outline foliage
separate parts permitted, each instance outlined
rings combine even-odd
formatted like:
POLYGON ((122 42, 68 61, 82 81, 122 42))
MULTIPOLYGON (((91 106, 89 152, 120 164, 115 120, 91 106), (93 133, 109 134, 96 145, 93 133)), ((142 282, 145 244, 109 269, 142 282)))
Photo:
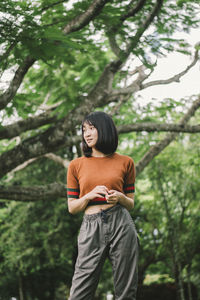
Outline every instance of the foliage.
POLYGON ((198 259, 200 234, 198 210, 199 210, 199 166, 200 156, 194 149, 199 148, 199 141, 193 141, 193 137, 188 137, 175 142, 164 151, 159 157, 155 159, 147 169, 148 180, 143 178, 139 179, 138 196, 140 203, 141 201, 138 222, 142 248, 141 259, 141 266, 146 265, 145 274, 167 274, 177 282, 177 264, 180 263, 181 267, 181 273, 186 283, 188 279, 187 274, 188 265, 190 270, 190 280, 196 284, 196 277, 193 269, 196 265, 196 260, 198 259))

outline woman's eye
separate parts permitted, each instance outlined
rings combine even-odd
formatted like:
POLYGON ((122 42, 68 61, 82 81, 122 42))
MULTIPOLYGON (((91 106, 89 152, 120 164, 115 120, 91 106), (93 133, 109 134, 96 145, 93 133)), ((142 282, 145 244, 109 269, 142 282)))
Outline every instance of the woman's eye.
POLYGON ((95 127, 93 126, 90 127, 86 129, 87 128, 83 128, 83 133, 84 133, 89 130, 94 130, 95 127))

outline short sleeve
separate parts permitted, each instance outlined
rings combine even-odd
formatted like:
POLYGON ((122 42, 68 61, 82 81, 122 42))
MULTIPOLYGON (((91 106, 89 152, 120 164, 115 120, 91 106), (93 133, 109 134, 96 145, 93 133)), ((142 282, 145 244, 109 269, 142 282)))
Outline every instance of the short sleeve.
POLYGON ((74 198, 78 199, 79 198, 80 188, 79 190, 79 185, 76 173, 76 170, 74 164, 71 162, 69 165, 67 173, 67 198, 74 198))
POLYGON ((135 191, 135 168, 133 160, 130 157, 129 163, 128 161, 127 167, 124 183, 124 188, 123 186, 124 192, 125 193, 134 193, 135 191))

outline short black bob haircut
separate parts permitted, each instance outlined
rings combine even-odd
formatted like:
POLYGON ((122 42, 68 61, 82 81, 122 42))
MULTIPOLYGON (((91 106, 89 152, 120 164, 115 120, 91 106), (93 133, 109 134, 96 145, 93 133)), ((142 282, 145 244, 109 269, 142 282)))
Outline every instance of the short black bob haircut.
POLYGON ((86 116, 82 123, 82 148, 83 152, 86 157, 91 157, 92 155, 92 148, 88 147, 88 146, 84 139, 83 132, 83 127, 85 123, 92 125, 97 129, 98 135, 98 139, 95 148, 99 151, 105 154, 112 154, 116 151, 118 144, 118 135, 116 127, 111 117, 107 114, 103 112, 99 111, 95 111, 86 116))

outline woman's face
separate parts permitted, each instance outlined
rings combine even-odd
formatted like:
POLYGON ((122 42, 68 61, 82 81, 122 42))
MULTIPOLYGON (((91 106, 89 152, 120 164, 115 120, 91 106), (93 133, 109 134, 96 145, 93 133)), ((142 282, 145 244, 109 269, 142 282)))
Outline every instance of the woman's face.
POLYGON ((85 123, 83 125, 83 135, 84 139, 88 146, 89 147, 91 148, 95 146, 97 142, 98 138, 98 133, 97 129, 91 124, 85 123))

